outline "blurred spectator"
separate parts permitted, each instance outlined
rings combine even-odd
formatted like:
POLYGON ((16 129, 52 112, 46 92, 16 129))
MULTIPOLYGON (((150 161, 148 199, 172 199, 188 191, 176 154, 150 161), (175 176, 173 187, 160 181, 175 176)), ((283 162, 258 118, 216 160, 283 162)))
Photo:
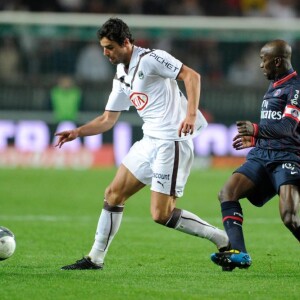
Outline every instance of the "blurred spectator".
POLYGON ((115 12, 116 13, 121 12, 125 14, 141 14, 142 12, 142 8, 141 6, 143 2, 143 0, 118 0, 118 3, 116 3, 113 5, 115 9, 113 11, 111 6, 110 10, 111 12, 115 12))
POLYGON ((236 16, 240 16, 242 15, 241 6, 241 1, 243 0, 225 0, 226 4, 228 8, 229 14, 227 15, 236 16))
POLYGON ((287 19, 296 18, 297 16, 296 6, 297 2, 296 0, 268 0, 268 3, 266 11, 266 15, 274 18, 283 19, 287 19))
POLYGON ((229 68, 227 77, 229 82, 233 84, 241 86, 256 85, 260 85, 263 81, 262 82, 263 77, 262 73, 260 69, 260 59, 259 55, 260 51, 260 46, 256 44, 252 44, 247 48, 229 68))
POLYGON ((167 15, 168 13, 168 7, 172 6, 173 5, 172 0, 143 0, 141 6, 142 10, 141 13, 147 15, 167 15))
POLYGON ((266 8, 267 2, 269 0, 240 0, 241 5, 241 9, 243 16, 249 16, 253 17, 253 16, 257 17, 261 17, 265 15, 266 8))
POLYGON ((16 10, 25 10, 28 8, 22 4, 22 0, 1 0, 0 3, 0 10, 11 10, 9 11, 16 10))
POLYGON ((57 0, 37 1, 38 0, 18 0, 13 2, 17 2, 21 4, 20 6, 27 9, 28 10, 36 12, 43 11, 50 11, 52 12, 59 11, 59 6, 57 2, 57 0))
POLYGON ((219 81, 223 76, 222 65, 222 55, 219 49, 219 45, 218 41, 211 39, 213 40, 207 40, 203 42, 200 46, 201 52, 202 52, 201 57, 203 58, 202 65, 203 70, 202 72, 206 78, 212 81, 213 82, 219 81))
POLYGON ((177 2, 170 6, 168 13, 174 15, 204 15, 204 11, 201 5, 201 1, 195 0, 182 0, 180 1, 175 1, 177 2))
POLYGON ((54 114, 55 121, 58 122, 68 120, 73 121, 77 120, 78 113, 81 108, 82 104, 82 92, 80 88, 76 86, 74 80, 69 76, 63 76, 58 79, 57 84, 50 91, 50 105, 54 114))
POLYGON ((76 65, 76 77, 78 80, 89 81, 93 81, 95 82, 103 80, 108 80, 112 78, 114 74, 114 67, 110 64, 108 60, 103 54, 102 50, 100 46, 94 42, 90 42, 84 47, 79 54, 78 59, 76 65))
POLYGON ((205 15, 210 16, 236 16, 240 15, 240 3, 238 3, 242 0, 204 0, 202 1, 201 2, 203 7, 205 11, 205 15))
POLYGON ((13 81, 20 79, 21 71, 22 59, 15 40, 13 37, 4 37, 3 36, 2 41, 0 48, 0 77, 2 80, 13 81))
MULTIPOLYGON (((222 54, 218 47, 219 43, 215 40, 196 40, 186 41, 185 44, 185 48, 182 47, 182 53, 176 55, 179 57, 184 57, 188 64, 192 66, 203 76, 203 80, 207 80, 213 83, 217 82, 221 79, 223 75, 222 64, 222 54), (188 49, 188 55, 186 55, 186 49, 188 49)), ((183 42, 179 41, 177 47, 183 42)))
MULTIPOLYGON (((296 0, 273 0, 271 1, 269 0, 267 6, 266 15, 273 18, 276 18, 276 20, 279 24, 280 22, 284 25, 285 21, 289 19, 292 19, 297 17, 296 4, 296 0)), ((280 38, 285 40, 286 41, 294 47, 295 38, 292 33, 286 32, 283 34, 281 34, 280 38)))
POLYGON ((106 8, 110 7, 109 6, 106 2, 105 4, 106 1, 100 0, 88 0, 90 1, 86 1, 85 6, 85 12, 92 13, 103 13, 107 12, 106 8))
POLYGON ((84 3, 87 1, 83 0, 57 0, 58 4, 60 7, 62 11, 67 12, 82 12, 82 7, 83 9, 84 3))
POLYGON ((39 60, 40 68, 40 72, 50 75, 55 76, 58 74, 73 74, 75 70, 75 60, 76 62, 78 48, 76 43, 71 42, 67 40, 51 40, 44 40, 40 45, 40 55, 39 60))

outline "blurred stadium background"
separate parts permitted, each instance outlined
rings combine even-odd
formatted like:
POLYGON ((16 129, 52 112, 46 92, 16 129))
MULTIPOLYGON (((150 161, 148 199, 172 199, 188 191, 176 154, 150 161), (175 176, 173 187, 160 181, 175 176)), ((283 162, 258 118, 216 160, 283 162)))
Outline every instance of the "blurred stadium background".
POLYGON ((199 72, 202 76, 201 108, 206 115, 211 126, 195 141, 196 167, 229 166, 240 163, 245 152, 237 153, 231 149, 231 141, 235 131, 234 122, 240 118, 258 122, 261 100, 268 84, 260 69, 259 50, 266 41, 279 38, 287 40, 293 47, 293 67, 299 70, 300 60, 300 2, 295 0, 176 0, 52 0, 45 1, 23 0, 0 0, 0 167, 28 166, 39 167, 63 167, 82 168, 111 166, 118 164, 132 143, 141 137, 140 120, 135 112, 124 113, 115 129, 101 136, 75 141, 60 151, 53 149, 55 131, 85 123, 103 111, 110 92, 114 69, 104 57, 97 41, 96 31, 111 16, 119 16, 131 27, 136 44, 144 47, 164 49, 199 72))
POLYGON ((244 160, 245 152, 234 152, 230 144, 235 131, 234 122, 239 119, 258 121, 261 101, 268 84, 260 69, 259 49, 266 41, 279 38, 289 41, 293 47, 293 65, 299 72, 300 58, 300 1, 294 0, 37 0, 0 0, 0 196, 1 202, 0 225, 10 228, 16 234, 17 250, 12 258, 0 263, 1 300, 125 299, 216 299, 231 300, 233 294, 239 299, 299 300, 299 263, 296 258, 299 252, 299 244, 285 228, 278 215, 278 201, 270 201, 261 211, 244 201, 246 243, 254 262, 250 272, 239 270, 224 274, 209 262, 209 254, 215 250, 212 244, 186 235, 182 236, 152 222, 149 212, 149 189, 144 189, 128 201, 121 229, 108 254, 104 273, 68 274, 59 271, 60 267, 87 251, 94 237, 95 224, 102 206, 103 192, 115 172, 115 168, 133 142, 142 136, 140 119, 134 111, 123 113, 120 121, 113 130, 100 136, 73 141, 59 150, 53 147, 55 131, 79 125, 102 113, 111 89, 114 70, 102 54, 96 35, 97 29, 111 16, 121 17, 130 25, 137 44, 145 47, 165 49, 202 74, 201 108, 207 115, 209 126, 195 142, 195 169, 190 176, 183 199, 177 204, 195 212, 215 226, 222 226, 217 194, 234 166, 244 160), (228 167, 223 170, 207 169, 212 167, 228 167))

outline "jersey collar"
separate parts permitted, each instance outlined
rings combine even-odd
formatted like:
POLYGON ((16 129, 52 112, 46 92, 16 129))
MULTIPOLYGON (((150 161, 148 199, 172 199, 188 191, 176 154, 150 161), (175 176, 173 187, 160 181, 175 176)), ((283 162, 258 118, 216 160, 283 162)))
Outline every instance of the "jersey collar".
POLYGON ((297 72, 295 71, 291 68, 286 74, 284 74, 282 78, 275 80, 273 84, 273 88, 276 88, 282 84, 286 82, 292 78, 296 76, 297 76, 297 72))
POLYGON ((136 66, 138 57, 139 55, 139 49, 141 48, 134 46, 133 45, 133 50, 129 65, 128 72, 129 73, 133 67, 134 68, 136 66))
POLYGON ((142 48, 134 46, 133 45, 133 50, 132 55, 130 60, 129 65, 127 72, 125 70, 125 65, 122 63, 118 64, 117 67, 117 78, 120 79, 120 78, 128 76, 128 75, 133 68, 137 65, 138 58, 142 48))
POLYGON ((125 78, 129 73, 132 68, 136 66, 139 50, 138 52, 139 47, 133 46, 133 50, 132 55, 130 60, 128 70, 128 74, 125 70, 125 65, 122 63, 118 64, 117 67, 117 73, 116 75, 118 79, 123 78, 121 77, 125 78))

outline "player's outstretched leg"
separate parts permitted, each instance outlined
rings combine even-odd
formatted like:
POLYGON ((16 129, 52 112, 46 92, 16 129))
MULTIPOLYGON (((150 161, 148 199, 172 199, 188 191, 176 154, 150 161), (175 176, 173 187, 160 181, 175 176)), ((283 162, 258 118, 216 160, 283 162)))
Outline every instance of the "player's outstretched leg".
POLYGON ((196 215, 188 211, 176 208, 175 208, 170 218, 165 225, 166 226, 188 234, 200 237, 205 238, 214 243, 219 250, 228 249, 229 245, 229 240, 227 235, 225 231, 218 228, 206 222, 196 215))

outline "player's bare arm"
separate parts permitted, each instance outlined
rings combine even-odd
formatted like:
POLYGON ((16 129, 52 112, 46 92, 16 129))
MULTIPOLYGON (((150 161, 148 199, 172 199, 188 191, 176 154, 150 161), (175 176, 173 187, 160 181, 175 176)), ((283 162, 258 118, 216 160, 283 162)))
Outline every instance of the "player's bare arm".
POLYGON ((105 111, 102 115, 98 117, 86 124, 82 126, 72 130, 63 131, 54 134, 59 137, 58 141, 55 146, 61 148, 64 143, 71 141, 77 138, 77 137, 81 137, 95 135, 105 132, 109 130, 114 126, 118 119, 121 113, 119 112, 105 111))
POLYGON ((184 83, 188 101, 188 108, 186 117, 180 125, 178 132, 179 137, 181 137, 181 134, 184 133, 184 135, 193 134, 194 130, 194 126, 196 118, 199 105, 200 98, 201 80, 200 74, 195 71, 187 66, 183 65, 179 74, 178 75, 177 79, 183 81, 184 83))

